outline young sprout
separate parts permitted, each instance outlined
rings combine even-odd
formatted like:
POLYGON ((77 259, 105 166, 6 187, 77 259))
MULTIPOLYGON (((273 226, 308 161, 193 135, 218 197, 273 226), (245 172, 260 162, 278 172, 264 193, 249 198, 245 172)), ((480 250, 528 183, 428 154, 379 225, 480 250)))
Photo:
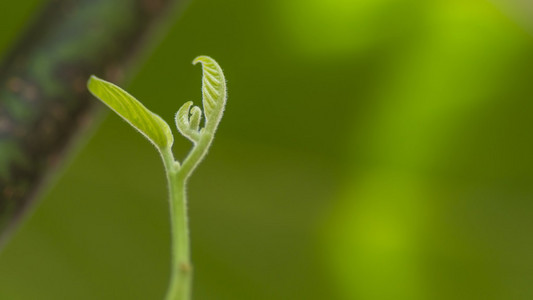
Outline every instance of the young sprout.
POLYGON ((193 64, 201 63, 203 72, 202 85, 204 125, 201 129, 202 110, 190 101, 183 104, 176 114, 175 120, 178 131, 193 143, 193 147, 182 163, 176 160, 172 152, 172 146, 174 139, 169 125, 160 117, 149 110, 141 103, 121 88, 111 83, 92 76, 88 82, 88 88, 92 94, 114 111, 142 134, 154 145, 161 155, 165 169, 169 190, 169 198, 171 222, 172 250, 171 279, 165 300, 191 300, 192 267, 190 259, 190 248, 187 211, 186 186, 188 178, 207 153, 223 114, 227 98, 225 77, 218 63, 210 57, 201 56, 194 59, 193 64))

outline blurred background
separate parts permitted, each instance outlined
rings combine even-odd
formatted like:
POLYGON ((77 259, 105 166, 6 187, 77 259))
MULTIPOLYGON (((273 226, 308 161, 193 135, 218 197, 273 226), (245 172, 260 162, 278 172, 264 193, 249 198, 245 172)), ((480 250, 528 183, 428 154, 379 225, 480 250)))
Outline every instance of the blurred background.
MULTIPOLYGON (((189 193, 195 299, 414 299, 533 299, 533 68, 533 6, 528 1, 446 0, 192 0, 172 22, 172 26, 127 89, 172 125, 174 113, 186 100, 201 101, 201 69, 190 64, 197 55, 211 55, 223 66, 229 87, 229 103, 211 152, 191 179, 189 193)), ((114 114, 107 114, 81 145, 0 254, 0 299, 163 299, 169 274, 170 244, 165 182, 162 164, 153 146, 114 114)), ((0 50, 5 53, 42 2, 38 0, 4 1, 0 4, 0 50)), ((175 153, 183 158, 191 146, 185 138, 176 137, 175 153)))

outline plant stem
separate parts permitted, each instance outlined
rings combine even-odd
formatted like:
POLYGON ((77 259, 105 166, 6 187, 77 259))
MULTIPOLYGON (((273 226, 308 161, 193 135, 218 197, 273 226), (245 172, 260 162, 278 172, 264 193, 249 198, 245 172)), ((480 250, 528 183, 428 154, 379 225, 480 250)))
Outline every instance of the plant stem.
POLYGON ((206 155, 214 137, 213 133, 204 132, 200 136, 200 138, 186 158, 182 166, 174 159, 171 149, 165 149, 161 151, 167 177, 169 192, 169 198, 171 225, 172 247, 171 260, 172 258, 170 283, 165 300, 187 300, 191 299, 192 281, 192 266, 190 258, 190 246, 188 222, 187 208, 186 189, 187 180, 196 167, 206 155))
POLYGON ((170 283, 165 300, 191 300, 192 270, 192 265, 190 259, 190 247, 188 223, 186 191, 185 187, 186 183, 185 178, 181 177, 179 171, 179 164, 175 161, 170 149, 166 149, 161 152, 167 177, 169 193, 169 199, 172 243, 171 252, 171 274, 170 283))
POLYGON ((185 189, 185 184, 175 172, 168 175, 169 184, 171 219, 172 245, 172 256, 170 285, 166 299, 169 300, 187 300, 191 298, 192 272, 192 265, 190 259, 190 247, 188 223, 187 208, 187 203, 185 189))
POLYGON ((206 130, 201 133, 198 141, 185 159, 182 166, 179 170, 180 177, 184 178, 186 182, 188 178, 203 159, 206 155, 214 137, 214 128, 211 132, 206 130))

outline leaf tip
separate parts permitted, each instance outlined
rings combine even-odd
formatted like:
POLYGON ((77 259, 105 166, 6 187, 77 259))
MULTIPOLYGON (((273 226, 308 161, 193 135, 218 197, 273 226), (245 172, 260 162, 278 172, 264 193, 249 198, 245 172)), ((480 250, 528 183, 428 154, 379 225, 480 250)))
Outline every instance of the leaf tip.
POLYGON ((209 63, 214 61, 211 57, 207 56, 197 56, 193 61, 193 65, 196 65, 198 63, 209 63))
POLYGON ((100 80, 99 78, 94 75, 91 75, 87 82, 87 87, 90 91, 93 86, 94 86, 95 82, 100 80))
POLYGON ((100 98, 98 95, 98 91, 99 87, 103 84, 110 84, 104 80, 100 78, 95 75, 91 75, 88 81, 87 82, 87 87, 88 89, 95 97, 100 98))

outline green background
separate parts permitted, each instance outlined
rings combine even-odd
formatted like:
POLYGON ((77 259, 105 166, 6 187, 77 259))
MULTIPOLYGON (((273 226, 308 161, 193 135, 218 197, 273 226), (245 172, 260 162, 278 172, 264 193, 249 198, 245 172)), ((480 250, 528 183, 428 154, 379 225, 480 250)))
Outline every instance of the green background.
MULTIPOLYGON (((209 155, 191 179, 189 191, 195 299, 533 299, 533 41, 524 9, 483 0, 193 0, 174 21, 171 30, 144 63, 128 90, 171 124, 175 111, 188 99, 200 103, 201 70, 190 63, 196 55, 211 55, 221 64, 228 80, 229 97, 226 112, 209 155)), ((163 299, 169 274, 169 228, 163 167, 155 149, 116 115, 108 114, 79 144, 75 153, 0 254, 0 299, 163 299)), ((0 3, 0 49, 5 53, 41 2, 36 0, 0 3)), ((186 138, 176 137, 175 154, 182 158, 191 147, 186 138)))

